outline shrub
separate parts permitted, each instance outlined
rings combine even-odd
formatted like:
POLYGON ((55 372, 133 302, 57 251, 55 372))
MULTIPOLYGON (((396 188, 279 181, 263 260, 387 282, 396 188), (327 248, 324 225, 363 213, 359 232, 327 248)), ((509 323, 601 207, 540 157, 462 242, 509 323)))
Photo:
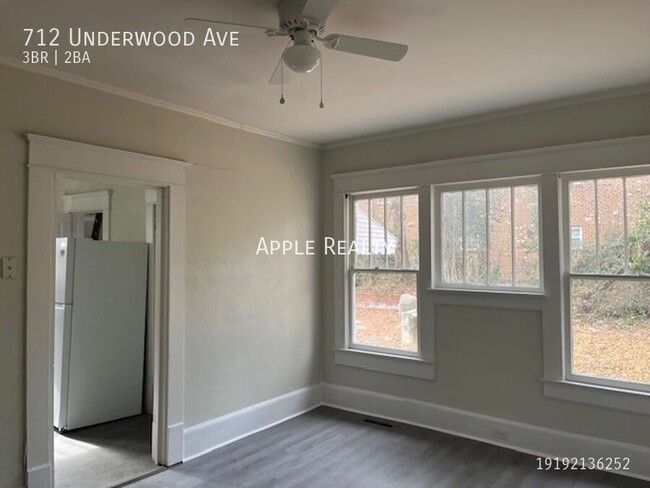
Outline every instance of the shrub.
MULTIPOLYGON (((574 314, 587 315, 593 320, 615 320, 617 325, 628 326, 650 319, 650 282, 612 280, 585 280, 574 280, 572 292, 574 314)), ((633 274, 650 274, 650 202, 641 202, 638 208, 638 217, 637 225, 628 237, 628 271, 633 274)), ((598 258, 600 263, 600 274, 623 274, 625 264, 625 243, 622 237, 601 247, 598 258)), ((572 272, 583 273, 594 272, 596 257, 595 249, 581 249, 572 261, 572 272)))

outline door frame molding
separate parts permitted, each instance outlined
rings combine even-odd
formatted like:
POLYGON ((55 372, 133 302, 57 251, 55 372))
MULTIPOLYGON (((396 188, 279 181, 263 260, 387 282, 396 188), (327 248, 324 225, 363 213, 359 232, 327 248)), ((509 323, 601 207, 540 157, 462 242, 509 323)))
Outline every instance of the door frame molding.
POLYGON ((27 134, 29 145, 28 172, 29 176, 27 261, 26 326, 26 478, 28 488, 52 488, 54 483, 53 438, 52 418, 53 404, 53 342, 54 256, 56 177, 64 177, 143 187, 162 189, 160 253, 158 323, 155 329, 155 372, 152 456, 156 463, 169 466, 181 462, 183 455, 184 350, 185 310, 185 259, 186 171, 190 164, 182 161, 31 134, 27 134))

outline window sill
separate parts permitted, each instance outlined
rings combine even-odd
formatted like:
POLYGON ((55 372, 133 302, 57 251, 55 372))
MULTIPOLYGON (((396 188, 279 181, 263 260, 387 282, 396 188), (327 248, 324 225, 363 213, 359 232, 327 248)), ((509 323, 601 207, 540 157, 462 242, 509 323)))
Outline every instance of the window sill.
POLYGON ((485 290, 454 288, 430 288, 434 303, 438 304, 447 305, 472 306, 477 307, 507 309, 541 311, 545 301, 548 297, 543 291, 535 292, 496 290, 485 290))
POLYGON ((542 379, 544 395, 548 397, 563 400, 609 408, 617 410, 650 415, 650 393, 641 392, 568 381, 548 380, 542 379))
POLYGON ((333 348, 335 364, 397 375, 429 380, 435 380, 435 364, 434 362, 412 357, 402 356, 351 349, 337 348, 333 348))

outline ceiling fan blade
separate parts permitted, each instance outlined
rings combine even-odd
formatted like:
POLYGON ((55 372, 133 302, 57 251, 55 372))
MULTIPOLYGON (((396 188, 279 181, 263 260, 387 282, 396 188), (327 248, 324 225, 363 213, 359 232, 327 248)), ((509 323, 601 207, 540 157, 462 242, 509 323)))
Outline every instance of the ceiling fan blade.
POLYGON ((406 54, 408 50, 407 45, 377 40, 349 36, 337 34, 331 34, 322 39, 323 43, 325 47, 333 50, 346 52, 376 58, 392 61, 400 61, 406 54))
POLYGON ((267 37, 270 33, 276 34, 278 29, 274 29, 265 27, 217 21, 207 19, 195 18, 186 18, 185 22, 209 24, 216 30, 221 31, 236 31, 244 35, 267 37))
POLYGON ((337 0, 306 0, 301 16, 304 17, 308 17, 324 23, 330 15, 337 3, 337 0))
POLYGON ((269 85, 281 85, 282 83, 287 84, 291 81, 291 69, 283 69, 282 65, 283 61, 282 54, 277 64, 269 81, 269 85))

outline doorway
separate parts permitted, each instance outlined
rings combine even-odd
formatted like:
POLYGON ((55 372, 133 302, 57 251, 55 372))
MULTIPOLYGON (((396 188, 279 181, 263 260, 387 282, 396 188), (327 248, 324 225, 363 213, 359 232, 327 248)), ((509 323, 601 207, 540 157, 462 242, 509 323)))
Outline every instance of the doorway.
POLYGON ((162 197, 160 190, 141 186, 126 186, 94 181, 72 179, 56 175, 56 202, 54 259, 55 263, 53 416, 54 438, 54 487, 59 488, 111 487, 155 473, 161 469, 152 459, 152 431, 153 411, 155 303, 160 300, 156 297, 156 258, 160 238, 155 220, 162 197))
MULTIPOLYGON (((74 236, 99 242, 116 237, 113 231, 117 229, 111 222, 115 216, 100 208, 83 208, 89 201, 67 202, 70 212, 69 227, 65 225, 66 218, 58 215, 56 205, 57 183, 66 180, 81 181, 106 188, 114 187, 145 188, 153 191, 159 199, 153 204, 149 200, 147 210, 157 224, 144 233, 156 232, 158 236, 153 261, 144 264, 155 269, 151 283, 147 277, 146 295, 149 299, 146 309, 152 323, 153 339, 151 357, 153 364, 153 384, 149 390, 149 397, 152 407, 150 430, 146 419, 129 426, 133 432, 138 431, 137 423, 150 433, 150 458, 155 465, 168 466, 182 461, 183 443, 183 362, 185 305, 184 274, 184 257, 185 171, 188 165, 184 162, 29 134, 30 149, 29 156, 28 261, 27 280, 27 413, 26 475, 29 487, 53 487, 55 478, 53 413, 55 405, 54 397, 55 323, 54 311, 55 287, 55 260, 52 243, 64 227, 74 236)), ((88 428, 101 431, 89 435, 105 435, 108 422, 88 428)), ((142 388, 142 404, 146 403, 147 389, 142 388)), ((92 191, 84 191, 87 198, 92 191)))

